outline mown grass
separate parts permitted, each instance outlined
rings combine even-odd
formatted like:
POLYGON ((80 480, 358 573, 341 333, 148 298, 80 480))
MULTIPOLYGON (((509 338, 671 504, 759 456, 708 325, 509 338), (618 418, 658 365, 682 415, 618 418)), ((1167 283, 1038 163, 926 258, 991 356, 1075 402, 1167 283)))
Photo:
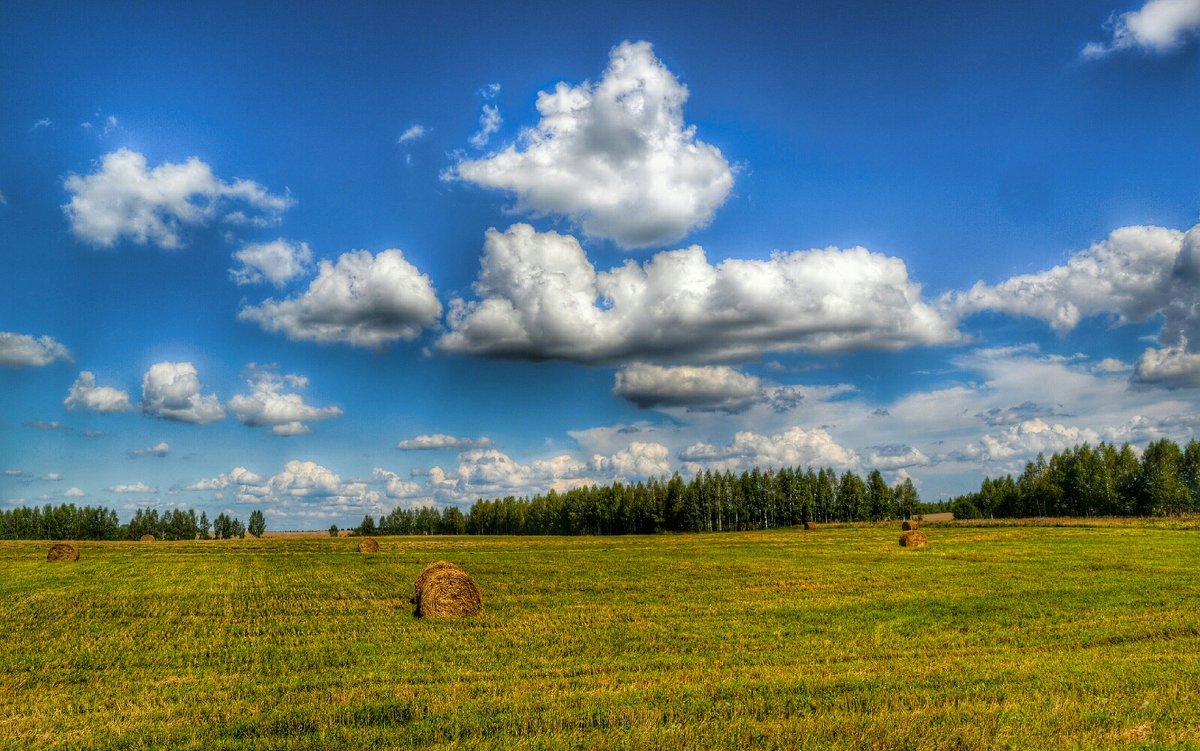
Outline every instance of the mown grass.
POLYGON ((761 533, 612 538, 383 538, 379 555, 359 555, 352 539, 284 539, 182 543, 84 543, 78 564, 45 563, 49 543, 0 542, 0 748, 247 749, 354 748, 795 748, 799 749, 1200 748, 1200 534, 1195 530, 1124 524, 1083 527, 939 526, 929 530, 930 548, 900 549, 896 524, 761 533), (421 621, 411 615, 411 582, 424 564, 442 558, 458 562, 474 575, 486 600, 484 615, 461 621, 421 621))

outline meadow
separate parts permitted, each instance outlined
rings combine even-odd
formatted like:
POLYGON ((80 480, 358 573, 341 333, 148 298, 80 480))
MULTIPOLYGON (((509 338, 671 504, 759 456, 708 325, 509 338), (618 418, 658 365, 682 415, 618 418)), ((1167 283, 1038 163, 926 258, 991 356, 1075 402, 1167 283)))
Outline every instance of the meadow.
POLYGON ((382 537, 380 554, 360 555, 352 538, 291 538, 155 543, 83 543, 78 563, 46 563, 47 542, 0 542, 0 749, 611 748, 645 749, 776 748, 801 749, 1200 748, 1200 530, 1193 524, 1126 522, 1078 526, 930 524, 927 549, 901 549, 896 524, 865 524, 741 533, 613 537, 382 537), (451 559, 472 573, 486 601, 483 615, 463 620, 417 620, 409 603, 413 579, 426 562, 451 559))

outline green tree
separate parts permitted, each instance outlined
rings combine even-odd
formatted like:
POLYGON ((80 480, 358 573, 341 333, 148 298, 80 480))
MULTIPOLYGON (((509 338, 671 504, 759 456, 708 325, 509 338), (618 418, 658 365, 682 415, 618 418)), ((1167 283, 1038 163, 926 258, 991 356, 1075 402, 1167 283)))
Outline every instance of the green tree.
POLYGON ((254 510, 250 515, 247 528, 248 532, 256 538, 261 538, 265 530, 265 519, 262 510, 254 510))
POLYGON ((338 537, 340 530, 336 524, 332 524, 329 529, 329 533, 331 537, 338 537))

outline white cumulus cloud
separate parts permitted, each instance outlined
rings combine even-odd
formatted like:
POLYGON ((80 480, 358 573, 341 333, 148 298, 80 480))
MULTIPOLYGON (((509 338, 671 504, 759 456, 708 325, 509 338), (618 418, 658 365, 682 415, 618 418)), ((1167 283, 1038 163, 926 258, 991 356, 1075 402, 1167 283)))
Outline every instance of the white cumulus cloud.
POLYGON ((21 367, 42 367, 58 360, 71 361, 71 353, 66 347, 49 336, 34 337, 30 335, 0 331, 0 366, 21 367))
POLYGON ((1087 44, 1082 53, 1085 58, 1100 58, 1118 50, 1139 49, 1160 54, 1167 53, 1177 49, 1190 37, 1194 37, 1200 30, 1200 0, 1148 0, 1140 9, 1120 14, 1110 19, 1111 39, 1105 42, 1087 44))
POLYGON ((733 171, 719 149, 696 138, 695 128, 684 124, 683 110, 689 91, 655 56, 648 42, 624 42, 611 50, 609 66, 598 83, 586 82, 576 86, 560 82, 552 92, 539 92, 536 105, 541 118, 536 126, 521 130, 519 143, 477 160, 462 160, 443 177, 516 193, 519 209, 539 214, 566 215, 590 236, 611 238, 624 247, 641 247, 676 241, 694 228, 707 225, 729 194, 734 181, 733 171))
POLYGON ((405 143, 419 139, 427 134, 428 130, 421 124, 414 124, 405 130, 398 138, 398 143, 405 143))
POLYGON ((309 428, 302 423, 306 421, 338 418, 344 414, 338 406, 316 407, 306 404, 300 394, 286 391, 289 385, 299 388, 307 384, 307 379, 293 374, 279 375, 274 368, 250 364, 242 374, 246 383, 251 389, 249 393, 238 394, 231 398, 228 405, 239 421, 248 426, 259 427, 270 426, 274 435, 289 436, 309 433, 309 428))
POLYGON ((265 281, 277 287, 282 287, 289 282, 311 272, 313 260, 313 255, 307 243, 288 241, 282 237, 270 242, 247 244, 234 253, 234 258, 242 265, 229 271, 231 278, 239 285, 256 284, 265 281))
POLYGON ((160 362, 152 365, 143 377, 142 396, 142 411, 147 414, 170 420, 199 424, 211 423, 224 419, 225 414, 219 399, 214 394, 202 395, 197 370, 191 362, 160 362))
POLYGON ((737 413, 764 403, 779 412, 794 408, 808 396, 825 390, 801 386, 782 386, 765 383, 762 379, 727 366, 662 366, 646 363, 633 363, 620 368, 615 375, 612 395, 624 398, 639 408, 664 410, 681 409, 691 412, 716 412, 737 413))
POLYGON ((127 391, 109 386, 97 386, 94 373, 82 370, 70 389, 67 397, 62 404, 69 410, 82 409, 104 413, 124 412, 131 409, 130 396, 127 391))
POLYGON ((469 143, 476 148, 481 149, 486 147, 492 134, 498 131, 502 125, 503 119, 497 106, 485 104, 482 109, 479 121, 480 125, 479 130, 469 138, 469 143))
POLYGON ((256 323, 266 331, 283 333, 290 339, 323 342, 342 342, 361 347, 378 348, 395 341, 416 339, 424 328, 435 325, 443 310, 429 277, 404 258, 401 250, 389 249, 374 255, 367 251, 353 251, 343 254, 334 265, 325 259, 320 262, 318 275, 303 294, 278 301, 269 299, 257 306, 245 306, 239 313, 239 319, 256 323))
POLYGON ((140 481, 132 484, 120 484, 109 486, 106 491, 113 493, 128 494, 150 494, 158 492, 155 488, 140 481))
POLYGON ((823 428, 808 429, 793 427, 779 434, 765 435, 749 431, 738 431, 730 444, 695 443, 681 452, 680 459, 702 467, 736 471, 754 467, 831 466, 839 468, 850 468, 859 464, 859 456, 855 451, 843 447, 823 428))
POLYGON ((85 497, 86 493, 81 489, 77 487, 72 487, 67 489, 64 493, 64 498, 78 498, 85 497))
POLYGON ((96 247, 111 247, 124 238, 142 246, 149 243, 168 249, 182 246, 184 228, 204 225, 217 217, 239 222, 247 221, 263 226, 277 222, 281 214, 295 203, 290 197, 275 195, 256 182, 240 179, 227 182, 216 177, 208 164, 193 156, 182 164, 165 162, 149 170, 145 155, 125 147, 104 156, 97 171, 85 176, 71 174, 63 184, 72 197, 63 209, 77 238, 96 247), (225 211, 230 202, 244 205, 258 213, 251 219, 242 211, 225 211))
POLYGON ((777 252, 767 260, 728 259, 713 266, 700 246, 658 253, 642 265, 631 261, 605 272, 597 272, 575 238, 553 232, 540 233, 527 224, 515 224, 503 233, 489 228, 474 290, 478 300, 453 299, 446 321, 450 330, 437 341, 443 351, 533 360, 560 359, 591 364, 635 360, 712 360, 750 358, 769 352, 797 351, 832 352, 860 349, 898 350, 909 346, 953 342, 960 338, 952 323, 921 300, 921 286, 909 280, 904 262, 859 248, 777 252))

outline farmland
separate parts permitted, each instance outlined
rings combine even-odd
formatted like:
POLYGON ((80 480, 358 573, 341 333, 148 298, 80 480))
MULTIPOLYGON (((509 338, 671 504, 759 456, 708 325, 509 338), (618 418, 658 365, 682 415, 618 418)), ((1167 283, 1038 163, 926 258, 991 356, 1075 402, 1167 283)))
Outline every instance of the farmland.
POLYGON ((901 549, 896 525, 852 525, 746 533, 611 537, 382 537, 380 554, 360 555, 353 539, 289 538, 159 543, 83 543, 79 562, 49 564, 45 542, 0 542, 0 748, 770 748, 1200 748, 1200 532, 1194 523, 1124 521, 1080 526, 932 524, 928 549, 901 549), (419 620, 411 615, 412 581, 424 564, 449 559, 472 573, 486 601, 483 615, 465 620, 419 620))

